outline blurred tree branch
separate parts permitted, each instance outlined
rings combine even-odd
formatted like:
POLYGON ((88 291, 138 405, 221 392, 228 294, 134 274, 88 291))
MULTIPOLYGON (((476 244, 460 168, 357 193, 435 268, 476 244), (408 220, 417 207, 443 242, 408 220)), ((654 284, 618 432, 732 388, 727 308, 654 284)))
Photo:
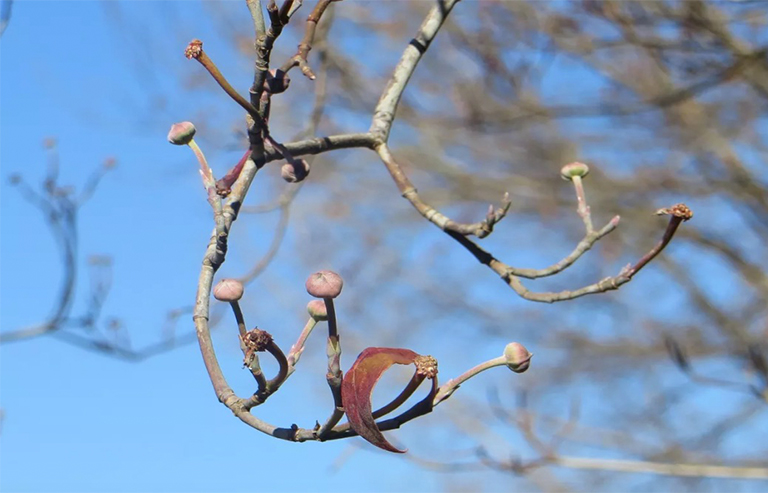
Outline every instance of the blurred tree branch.
POLYGON ((11 18, 13 0, 0 0, 0 36, 1 38, 5 31, 6 30, 11 18))

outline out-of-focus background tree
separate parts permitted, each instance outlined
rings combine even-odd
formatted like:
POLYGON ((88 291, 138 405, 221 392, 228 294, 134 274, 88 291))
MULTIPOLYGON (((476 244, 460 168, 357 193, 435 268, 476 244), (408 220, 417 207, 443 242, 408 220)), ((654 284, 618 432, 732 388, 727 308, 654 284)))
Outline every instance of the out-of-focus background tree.
MULTIPOLYGON (((512 201, 510 213, 480 245, 514 266, 544 268, 568 254, 584 234, 571 187, 558 176, 561 166, 576 159, 591 165, 585 188, 596 225, 620 214, 621 225, 564 274, 528 283, 534 291, 569 289, 613 275, 654 246, 667 222, 652 213, 676 202, 686 202, 695 214, 660 257, 620 290, 550 305, 522 300, 454 241, 420 217, 401 196, 376 156, 360 149, 317 155, 305 186, 284 185, 275 162, 258 175, 247 206, 280 205, 270 213, 241 215, 222 275, 238 277, 260 267, 245 293, 248 322, 270 330, 282 344, 290 344, 302 326, 306 274, 331 267, 346 279, 339 303, 346 369, 365 346, 407 347, 437 357, 443 380, 499 353, 508 340, 522 341, 535 355, 531 370, 521 376, 498 370, 474 379, 431 415, 410 423, 392 437, 410 448, 407 457, 382 456, 357 438, 333 444, 284 444, 237 424, 215 400, 195 346, 183 344, 193 328, 184 309, 192 302, 199 263, 210 232, 210 215, 191 157, 163 143, 170 122, 190 119, 218 175, 235 163, 247 145, 241 110, 182 51, 189 39, 200 37, 228 79, 245 93, 252 77, 253 31, 245 3, 16 3, 2 40, 2 175, 19 176, 33 188, 52 173, 38 142, 51 135, 48 152, 60 158, 58 182, 85 182, 104 159, 115 157, 118 167, 101 181, 79 213, 78 258, 63 267, 29 191, 2 184, 2 333, 57 319, 45 317, 72 265, 84 268, 89 253, 97 253, 93 286, 79 274, 63 324, 49 335, 2 346, 3 486, 12 490, 241 490, 671 490, 759 491, 765 488, 766 398, 768 183, 766 176, 768 124, 768 7, 761 2, 519 2, 461 2, 434 41, 406 90, 390 143, 425 200, 458 220, 475 221, 508 190, 512 201), (112 356, 142 357, 146 346, 154 356, 134 366, 112 356), (39 476, 40 460, 54 468, 55 474, 39 476)), ((290 91, 274 99, 270 130, 281 140, 367 129, 381 88, 432 2, 343 2, 325 14, 310 59, 319 77, 312 83, 295 71, 290 91)), ((316 337, 294 382, 258 411, 273 420, 309 426, 329 409, 323 375, 323 343, 316 337)), ((216 329, 216 345, 234 386, 249 389, 228 313, 216 329)), ((278 65, 293 54, 304 27, 293 20, 274 49, 278 65)))

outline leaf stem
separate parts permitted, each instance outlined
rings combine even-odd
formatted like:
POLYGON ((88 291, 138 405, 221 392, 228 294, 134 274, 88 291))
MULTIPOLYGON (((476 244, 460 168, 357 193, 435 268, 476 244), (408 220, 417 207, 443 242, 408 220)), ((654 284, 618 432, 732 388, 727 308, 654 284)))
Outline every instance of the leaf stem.
POLYGON ((449 380, 449 381, 439 387, 439 389, 434 398, 433 405, 437 405, 444 400, 451 396, 453 392, 459 388, 459 386, 471 378, 484 371, 499 366, 506 365, 506 360, 504 356, 497 357, 479 364, 463 373, 457 377, 449 380))

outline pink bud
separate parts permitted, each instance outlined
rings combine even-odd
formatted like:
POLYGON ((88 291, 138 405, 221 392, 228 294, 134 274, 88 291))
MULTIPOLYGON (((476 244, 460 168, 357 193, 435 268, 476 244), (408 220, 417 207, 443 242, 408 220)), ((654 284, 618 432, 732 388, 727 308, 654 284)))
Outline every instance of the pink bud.
POLYGON ((533 355, 521 344, 516 342, 512 342, 505 347, 504 354, 508 368, 514 372, 519 373, 523 373, 529 368, 531 359, 533 355))
POLYGON ((306 288, 308 293, 312 296, 318 298, 335 298, 341 293, 343 285, 343 280, 339 275, 334 272, 327 270, 323 270, 310 275, 306 282, 306 288))
POLYGON ((186 145, 191 142, 196 132, 195 126, 190 122, 187 121, 173 124, 168 135, 168 141, 175 145, 186 145))
POLYGON ((295 183, 303 181, 308 176, 310 169, 309 163, 303 159, 294 160, 293 163, 289 162, 285 164, 281 167, 281 175, 284 180, 290 183, 295 183))
POLYGON ((213 295, 217 300, 225 302, 232 302, 240 300, 242 298, 244 291, 244 286, 240 281, 233 279, 223 279, 217 283, 213 290, 213 295))
POLYGON ((311 300, 307 306, 307 310, 310 316, 316 321, 324 321, 328 318, 326 305, 323 300, 311 300))

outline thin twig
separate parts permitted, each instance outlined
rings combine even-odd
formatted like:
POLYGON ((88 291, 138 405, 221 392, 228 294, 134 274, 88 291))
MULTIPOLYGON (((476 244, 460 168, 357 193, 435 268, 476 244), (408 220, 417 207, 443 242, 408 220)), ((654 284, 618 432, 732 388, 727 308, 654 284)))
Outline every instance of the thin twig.
POLYGON ((464 235, 474 235, 481 239, 487 236, 493 231, 494 225, 505 217, 511 205, 509 194, 505 193, 502 199, 500 208, 494 210, 493 206, 490 207, 485 219, 479 222, 470 224, 456 222, 441 213, 431 206, 422 201, 417 191, 391 153, 386 143, 381 143, 376 147, 376 151, 392 177, 401 193, 423 217, 444 231, 464 235))
POLYGON ((398 104, 407 85, 417 65, 442 26, 445 20, 459 0, 444 0, 437 3, 429 12, 422 23, 416 35, 405 48, 400 60, 394 70, 375 108, 371 125, 369 132, 373 134, 379 143, 387 143, 392 125, 394 120, 398 104))
MULTIPOLYGON (((524 286, 518 277, 512 273, 511 268, 464 236, 451 232, 447 233, 465 247, 478 261, 492 269, 509 286, 522 298, 533 301, 550 303, 573 299, 583 296, 617 289, 628 282, 669 243, 679 225, 686 218, 673 214, 668 226, 661 240, 634 265, 628 265, 615 276, 606 278, 598 282, 573 290, 566 290, 558 292, 533 292, 524 286)), ((683 204, 679 204, 669 209, 669 211, 676 210, 680 214, 692 216, 690 210, 683 204)))
POLYGON ((241 338, 245 336, 247 329, 243 314, 238 301, 231 301, 230 305, 234 313, 238 328, 238 331, 241 338))
POLYGON ((376 150, 402 194, 425 218, 443 230, 463 235, 474 235, 482 239, 492 232, 494 224, 500 221, 507 213, 510 206, 509 195, 505 194, 500 208, 495 210, 491 206, 485 220, 472 224, 456 223, 421 200, 416 189, 392 155, 388 148, 387 143, 398 105, 407 84, 421 58, 426 51, 456 2, 446 1, 434 6, 425 19, 416 35, 406 48, 377 104, 369 131, 377 140, 376 150))
POLYGON ((484 362, 468 370, 459 376, 450 380, 444 384, 440 386, 434 400, 434 404, 435 406, 449 397, 459 388, 459 386, 471 378, 484 371, 495 367, 507 364, 504 355, 484 362))
POLYGON ((265 25, 263 13, 262 8, 261 0, 246 0, 246 3, 253 20, 255 34, 257 38, 265 34, 265 25))
POLYGON ((272 379, 269 380, 266 387, 268 392, 273 393, 284 383, 288 376, 289 366, 287 358, 281 349, 272 341, 266 348, 269 353, 273 355, 278 363, 279 367, 277 375, 272 379))
POLYGON ((317 322, 314 318, 310 317, 302 331, 296 343, 291 348, 287 358, 289 366, 289 375, 293 372, 303 353, 306 342, 307 339, 313 330, 317 323, 317 322))
POLYGON ((554 275, 561 272, 569 267, 594 246, 595 243, 617 228, 620 220, 620 216, 615 216, 604 227, 599 230, 587 234, 577 245, 571 253, 556 263, 548 267, 541 269, 536 269, 509 267, 509 273, 516 276, 531 279, 535 279, 554 275))
POLYGON ((312 47, 317 26, 323 14, 327 8, 332 2, 338 0, 318 0, 317 4, 307 19, 304 37, 299 44, 297 53, 280 68, 287 73, 294 67, 298 66, 303 74, 312 81, 316 78, 308 63, 308 54, 312 47))
POLYGON ((213 209, 216 232, 220 239, 224 234, 224 224, 221 197, 217 189, 217 183, 211 169, 208 164, 204 154, 193 138, 187 144, 193 151, 200 165, 200 173, 204 186, 206 189, 209 203, 213 209))
MULTIPOLYGON (((373 148, 375 140, 371 134, 367 133, 352 133, 336 135, 310 138, 302 141, 284 144, 284 148, 288 150, 293 156, 299 156, 311 154, 318 154, 338 149, 349 148, 373 148)), ((283 158, 282 153, 278 150, 273 148, 267 148, 265 152, 265 159, 267 162, 283 158)))
POLYGON ((662 238, 655 246, 633 265, 626 270, 623 274, 629 279, 633 276, 661 252, 673 237, 677 229, 682 222, 687 221, 692 218, 693 214, 691 210, 684 204, 678 204, 672 207, 658 210, 656 215, 671 215, 670 220, 662 238))
POLYGON ((261 117, 256 107, 249 102, 234 89, 203 49, 203 41, 196 39, 191 41, 185 51, 186 58, 195 58, 211 75, 214 79, 226 93, 255 119, 260 120, 261 117))
POLYGON ((264 92, 264 84, 266 80, 269 67, 270 58, 274 43, 281 33, 283 28, 283 23, 274 0, 269 0, 267 7, 267 11, 270 19, 270 27, 265 30, 264 25, 263 13, 259 2, 259 11, 262 16, 261 21, 261 30, 257 30, 255 43, 257 55, 255 64, 254 79, 250 92, 251 102, 252 106, 261 108, 264 103, 263 110, 258 114, 266 120, 268 113, 267 107, 269 103, 269 94, 266 94, 266 100, 263 100, 264 92))
POLYGON ((328 419, 317 431, 317 435, 320 440, 323 440, 331 430, 340 420, 344 414, 341 391, 341 387, 343 375, 340 366, 341 349, 340 344, 336 317, 334 303, 332 298, 324 298, 328 319, 328 325, 329 331, 326 350, 328 361, 328 365, 326 378, 332 394, 334 403, 334 409, 331 415, 328 419))
POLYGON ((577 212, 582 219, 585 225, 586 233, 588 235, 593 233, 594 229, 592 221, 590 208, 587 203, 582 178, 581 176, 572 176, 571 180, 574 186, 577 198, 577 212))

